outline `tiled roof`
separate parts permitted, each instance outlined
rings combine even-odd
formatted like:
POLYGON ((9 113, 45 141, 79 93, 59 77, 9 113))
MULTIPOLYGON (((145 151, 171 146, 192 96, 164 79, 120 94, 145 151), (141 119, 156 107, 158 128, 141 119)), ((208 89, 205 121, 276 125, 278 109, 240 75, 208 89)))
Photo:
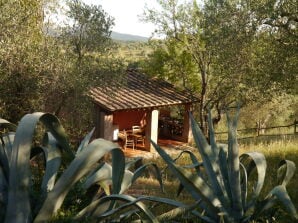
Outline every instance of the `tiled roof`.
POLYGON ((90 89, 90 96, 94 102, 104 109, 110 111, 137 109, 167 106, 171 105, 186 104, 198 101, 198 99, 192 98, 190 94, 177 90, 174 86, 167 82, 156 78, 151 78, 144 74, 138 72, 134 70, 128 70, 124 83, 122 86, 117 88, 112 86, 105 88, 98 87, 90 89))

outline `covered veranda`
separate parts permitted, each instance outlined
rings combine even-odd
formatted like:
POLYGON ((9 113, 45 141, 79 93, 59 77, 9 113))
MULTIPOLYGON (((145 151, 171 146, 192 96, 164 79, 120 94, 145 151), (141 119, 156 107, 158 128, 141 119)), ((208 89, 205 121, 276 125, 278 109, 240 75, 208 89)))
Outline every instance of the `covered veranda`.
POLYGON ((135 136, 132 142, 134 145, 129 145, 130 149, 138 149, 150 152, 153 149, 149 139, 157 143, 159 136, 171 137, 171 139, 187 143, 191 139, 191 134, 189 120, 189 112, 192 104, 198 100, 188 93, 179 90, 167 82, 156 78, 151 78, 146 75, 134 70, 127 70, 123 84, 115 86, 110 86, 105 89, 98 87, 90 89, 90 96, 94 102, 95 116, 96 137, 98 137, 117 142, 120 142, 124 149, 127 148, 127 143, 129 139, 123 134, 135 136), (184 110, 181 121, 171 120, 165 114, 165 108, 170 108, 173 106, 182 106, 184 110), (134 132, 133 127, 137 127, 139 132, 134 132), (166 130, 170 130, 168 135, 166 130))

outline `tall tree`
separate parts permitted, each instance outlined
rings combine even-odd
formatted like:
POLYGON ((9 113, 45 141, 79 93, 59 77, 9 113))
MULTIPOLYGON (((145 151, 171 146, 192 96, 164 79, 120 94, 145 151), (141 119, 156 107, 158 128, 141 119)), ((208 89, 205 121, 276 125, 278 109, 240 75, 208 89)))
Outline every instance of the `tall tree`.
POLYGON ((220 113, 222 109, 235 101, 239 96, 243 102, 247 94, 244 94, 243 87, 248 68, 246 62, 248 57, 253 34, 253 30, 250 26, 251 20, 244 5, 240 5, 232 1, 211 1, 205 2, 204 7, 199 7, 196 1, 192 1, 188 3, 181 4, 176 0, 165 1, 163 0, 157 0, 161 7, 161 11, 153 9, 147 9, 145 20, 152 22, 158 27, 157 32, 166 36, 165 43, 165 52, 172 61, 176 60, 176 66, 170 66, 174 73, 185 76, 192 77, 196 74, 197 78, 190 78, 191 82, 199 86, 195 93, 199 93, 199 120, 203 130, 207 135, 206 117, 208 109, 217 108, 218 114, 218 120, 220 120, 220 113), (174 47, 176 48, 181 56, 177 58, 177 52, 170 49, 174 47), (180 71, 184 68, 184 72, 180 71))
POLYGON ((79 0, 71 0, 67 2, 67 9, 65 15, 67 19, 63 27, 58 27, 61 31, 56 39, 59 40, 59 45, 63 46, 64 56, 71 63, 66 72, 59 77, 60 82, 53 88, 48 100, 52 102, 51 112, 53 112, 60 117, 66 118, 70 126, 75 126, 76 131, 85 131, 92 122, 92 111, 90 102, 88 98, 88 91, 92 86, 107 84, 122 76, 124 65, 120 59, 116 59, 111 55, 111 51, 115 46, 110 37, 111 29, 114 24, 114 19, 103 10, 100 5, 89 5, 79 0))
POLYGON ((66 28, 65 33, 66 37, 72 45, 74 51, 78 57, 79 62, 86 52, 103 52, 107 50, 107 48, 111 47, 111 28, 114 24, 114 19, 105 12, 100 5, 90 5, 86 4, 80 0, 69 0, 68 5, 69 9, 66 14, 69 19, 70 19, 69 23, 72 24, 66 28))
POLYGON ((10 0, 5 0, 0 2, 0 77, 0 116, 5 117, 12 121, 16 121, 26 113, 38 108, 38 101, 41 99, 38 93, 42 84, 43 62, 42 58, 43 54, 43 37, 42 33, 43 23, 43 1, 29 0, 22 0, 18 1, 10 0))
POLYGON ((236 101, 240 101, 244 106, 252 101, 265 101, 283 92, 298 92, 293 83, 297 82, 297 9, 293 0, 281 1, 272 0, 268 1, 260 1, 206 0, 200 7, 195 0, 183 2, 176 0, 157 0, 160 6, 160 10, 152 9, 146 9, 145 16, 145 21, 149 21, 155 24, 157 28, 156 32, 165 38, 162 47, 157 48, 148 62, 151 66, 149 70, 177 83, 177 79, 188 80, 188 86, 182 85, 198 94, 200 99, 199 108, 199 120, 206 135, 207 132, 206 121, 206 110, 216 108, 217 116, 213 121, 219 121, 223 109, 236 101), (193 78, 196 74, 198 78, 193 78))

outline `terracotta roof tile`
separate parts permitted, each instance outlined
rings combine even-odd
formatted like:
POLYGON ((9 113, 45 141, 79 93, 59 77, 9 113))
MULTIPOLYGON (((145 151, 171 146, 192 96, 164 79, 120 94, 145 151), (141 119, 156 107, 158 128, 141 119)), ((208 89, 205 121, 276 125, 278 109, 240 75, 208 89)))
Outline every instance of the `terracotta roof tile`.
POLYGON ((128 70, 126 74, 125 82, 121 87, 117 88, 112 86, 108 88, 104 89, 100 87, 92 88, 89 93, 94 102, 104 109, 111 111, 134 109, 148 108, 182 104, 186 104, 198 101, 198 99, 194 98, 188 93, 177 90, 174 86, 167 82, 156 78, 151 78, 146 75, 133 70, 128 70))

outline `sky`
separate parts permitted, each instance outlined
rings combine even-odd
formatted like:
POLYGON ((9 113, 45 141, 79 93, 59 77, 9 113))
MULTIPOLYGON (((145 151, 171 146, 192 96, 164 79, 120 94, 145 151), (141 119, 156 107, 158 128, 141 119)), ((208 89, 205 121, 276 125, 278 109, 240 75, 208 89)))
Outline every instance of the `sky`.
POLYGON ((112 30, 117 32, 136 35, 147 37, 150 37, 154 29, 154 25, 152 24, 141 22, 138 17, 143 14, 146 3, 150 9, 156 6, 155 0, 83 0, 86 4, 101 5, 104 10, 111 16, 115 18, 115 24, 112 30))

